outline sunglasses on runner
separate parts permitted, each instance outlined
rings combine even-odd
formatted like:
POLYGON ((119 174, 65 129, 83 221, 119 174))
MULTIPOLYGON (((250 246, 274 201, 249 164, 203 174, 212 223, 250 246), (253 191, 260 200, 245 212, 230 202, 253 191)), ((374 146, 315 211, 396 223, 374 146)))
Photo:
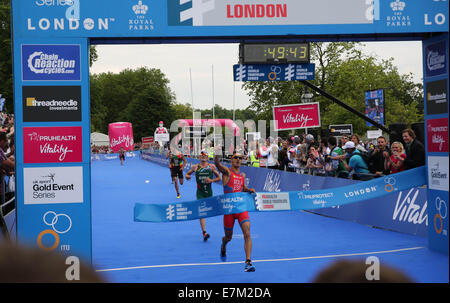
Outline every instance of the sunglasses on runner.
POLYGON ((233 156, 232 159, 244 160, 243 159, 243 157, 239 156, 233 156))

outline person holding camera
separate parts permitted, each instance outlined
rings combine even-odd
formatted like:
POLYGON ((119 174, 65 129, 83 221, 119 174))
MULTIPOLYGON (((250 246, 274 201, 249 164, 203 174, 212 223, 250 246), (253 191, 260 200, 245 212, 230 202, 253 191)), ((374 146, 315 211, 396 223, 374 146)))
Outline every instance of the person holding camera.
POLYGON ((317 148, 316 145, 311 145, 309 148, 309 153, 307 161, 306 168, 311 169, 309 170, 313 172, 313 174, 317 174, 320 170, 324 168, 325 161, 322 155, 317 148))
POLYGON ((391 151, 387 147, 387 142, 385 137, 381 136, 377 138, 377 144, 371 154, 369 158, 369 168, 370 172, 378 176, 385 175, 389 174, 389 169, 386 169, 385 165, 385 161, 391 156, 391 151))

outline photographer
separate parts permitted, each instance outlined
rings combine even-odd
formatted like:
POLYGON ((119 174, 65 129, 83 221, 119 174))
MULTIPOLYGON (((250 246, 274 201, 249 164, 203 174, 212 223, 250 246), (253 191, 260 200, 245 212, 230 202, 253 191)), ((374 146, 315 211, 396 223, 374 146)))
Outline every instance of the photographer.
POLYGON ((306 168, 310 169, 311 172, 312 170, 312 174, 315 175, 319 172, 324 168, 325 160, 323 156, 319 151, 316 146, 317 145, 311 145, 309 148, 309 155, 307 161, 306 168))
POLYGON ((382 136, 377 138, 377 144, 374 149, 369 158, 369 168, 370 172, 378 176, 385 175, 389 174, 389 169, 385 169, 385 162, 391 155, 391 151, 387 147, 387 143, 386 139, 382 136))

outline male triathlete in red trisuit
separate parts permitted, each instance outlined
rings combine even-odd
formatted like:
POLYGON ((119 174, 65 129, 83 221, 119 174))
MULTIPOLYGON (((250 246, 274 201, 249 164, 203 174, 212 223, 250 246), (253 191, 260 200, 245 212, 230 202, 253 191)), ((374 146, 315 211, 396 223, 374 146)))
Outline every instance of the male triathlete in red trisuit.
MULTIPOLYGON (((226 245, 232 239, 234 222, 237 219, 241 227, 244 237, 244 247, 246 258, 245 272, 251 272, 255 271, 255 267, 251 264, 251 256, 252 242, 250 234, 250 222, 248 212, 246 211, 242 213, 225 215, 223 219, 225 236, 222 238, 221 253, 222 258, 226 258, 226 245)), ((243 192, 241 191, 255 193, 256 190, 247 188, 245 184, 245 174, 240 172, 240 168, 243 157, 243 155, 238 153, 233 154, 231 162, 231 168, 228 168, 220 163, 218 152, 217 151, 214 160, 216 166, 222 174, 222 177, 224 189, 224 193, 243 192)))

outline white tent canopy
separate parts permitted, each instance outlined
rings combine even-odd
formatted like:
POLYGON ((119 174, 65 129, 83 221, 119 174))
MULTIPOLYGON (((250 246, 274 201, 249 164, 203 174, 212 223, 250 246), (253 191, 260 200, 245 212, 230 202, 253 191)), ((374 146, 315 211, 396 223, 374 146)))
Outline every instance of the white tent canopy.
POLYGON ((110 143, 108 135, 96 132, 92 133, 91 134, 91 147, 92 145, 99 146, 109 146, 110 143))

